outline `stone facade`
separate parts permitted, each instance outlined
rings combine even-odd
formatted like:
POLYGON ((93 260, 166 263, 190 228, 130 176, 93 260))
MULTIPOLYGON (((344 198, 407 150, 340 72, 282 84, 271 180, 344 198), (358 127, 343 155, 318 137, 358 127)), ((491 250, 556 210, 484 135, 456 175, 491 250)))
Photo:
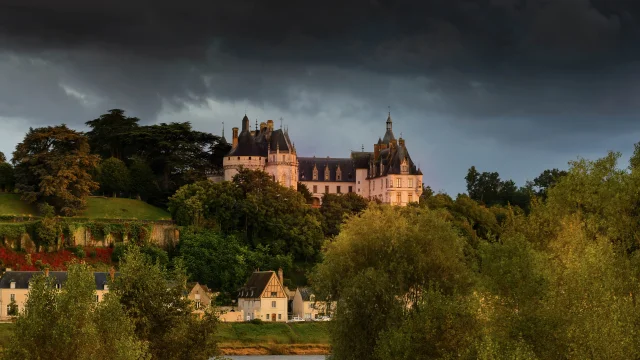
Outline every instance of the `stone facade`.
POLYGON ((404 206, 409 203, 418 201, 423 189, 423 174, 412 161, 403 138, 396 139, 392 130, 392 120, 389 112, 386 124, 386 133, 373 146, 372 152, 354 152, 348 158, 298 157, 295 146, 291 141, 287 130, 274 130, 272 120, 262 123, 253 130, 250 129, 249 120, 246 114, 242 121, 242 132, 238 133, 238 128, 233 129, 232 151, 223 159, 224 171, 224 180, 230 181, 240 168, 262 170, 270 174, 273 180, 296 190, 298 181, 306 186, 313 195, 313 205, 319 206, 325 193, 333 194, 354 192, 368 199, 394 205, 404 206))

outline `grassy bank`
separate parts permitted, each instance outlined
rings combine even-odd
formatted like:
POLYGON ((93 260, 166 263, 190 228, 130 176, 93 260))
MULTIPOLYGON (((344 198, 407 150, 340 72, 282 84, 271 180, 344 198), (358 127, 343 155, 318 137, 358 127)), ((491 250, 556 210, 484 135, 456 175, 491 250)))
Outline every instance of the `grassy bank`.
MULTIPOLYGON (((149 220, 171 220, 170 214, 164 210, 153 206, 145 202, 133 199, 122 198, 91 197, 87 199, 87 208, 83 211, 78 213, 77 217, 95 219, 126 219, 149 220)), ((12 194, 0 193, 0 215, 12 215, 16 216, 25 215, 37 216, 37 212, 36 207, 21 200, 19 194, 12 194)))
MULTIPOLYGON (((277 354, 320 355, 329 353, 329 336, 328 323, 324 322, 305 323, 267 323, 259 325, 247 323, 223 323, 219 324, 217 336, 220 348, 225 355, 262 355, 277 354)), ((14 323, 0 323, 0 347, 4 348, 8 342, 14 323)))
POLYGON ((304 323, 264 323, 260 325, 248 323, 220 323, 217 336, 220 348, 225 355, 276 355, 295 354, 302 355, 329 354, 329 337, 328 322, 306 322, 304 323))

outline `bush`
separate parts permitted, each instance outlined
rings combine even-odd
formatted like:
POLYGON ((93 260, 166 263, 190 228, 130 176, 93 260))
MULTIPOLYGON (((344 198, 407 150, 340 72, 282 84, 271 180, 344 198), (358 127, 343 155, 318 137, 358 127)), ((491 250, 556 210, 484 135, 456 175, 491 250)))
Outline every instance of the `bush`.
POLYGON ((91 249, 89 252, 89 257, 92 257, 90 258, 95 259, 97 257, 97 253, 96 249, 91 249))
POLYGON ((254 319, 253 319, 249 321, 251 324, 258 325, 262 325, 263 323, 264 322, 260 319, 256 319, 258 318, 254 319))
POLYGON ((51 217, 55 216, 55 208, 47 203, 45 202, 41 202, 43 203, 39 203, 37 207, 39 215, 43 217, 51 217))
POLYGON ((120 260, 124 255, 128 248, 128 247, 125 243, 120 243, 115 245, 111 257, 112 262, 119 262, 120 260))

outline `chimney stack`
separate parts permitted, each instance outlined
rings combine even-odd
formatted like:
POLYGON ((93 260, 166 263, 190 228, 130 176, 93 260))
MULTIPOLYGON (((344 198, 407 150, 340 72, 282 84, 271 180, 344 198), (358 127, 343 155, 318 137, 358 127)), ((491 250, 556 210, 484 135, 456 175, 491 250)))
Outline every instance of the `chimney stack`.
POLYGON ((280 281, 280 282, 284 287, 283 276, 283 270, 284 269, 280 268, 278 270, 278 277, 280 281))
POLYGON ((261 122, 260 125, 260 132, 264 132, 267 128, 267 124, 265 122, 261 122))
POLYGON ((273 120, 269 120, 268 119, 267 124, 268 131, 273 131, 273 128, 274 124, 273 120))
POLYGON ((378 144, 374 144, 374 159, 376 162, 379 158, 380 152, 380 145, 378 144))
POLYGON ((48 267, 44 269, 45 278, 46 277, 50 276, 49 275, 49 269, 48 267))
POLYGON ((232 127, 232 147, 234 148, 237 146, 238 142, 238 127, 234 127, 233 129, 232 127))
POLYGON ((115 269, 113 266, 111 267, 109 272, 111 281, 114 281, 115 277, 115 269))

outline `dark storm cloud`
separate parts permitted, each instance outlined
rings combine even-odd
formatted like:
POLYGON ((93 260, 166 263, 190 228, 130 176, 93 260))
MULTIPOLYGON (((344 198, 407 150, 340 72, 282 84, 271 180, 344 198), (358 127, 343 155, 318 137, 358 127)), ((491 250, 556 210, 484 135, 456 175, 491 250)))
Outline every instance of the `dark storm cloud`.
MULTIPOLYGON (((419 112, 445 114, 469 132, 491 134, 503 128, 511 133, 505 140, 542 141, 543 133, 521 135, 522 126, 551 129, 558 133, 578 131, 602 134, 638 129, 635 117, 640 71, 638 51, 640 3, 631 1, 601 0, 475 0, 385 1, 381 0, 319 1, 217 1, 193 0, 157 2, 137 0, 95 2, 76 0, 4 0, 0 6, 0 46, 6 51, 1 70, 8 74, 10 86, 0 84, 0 110, 7 116, 82 122, 99 111, 116 106, 134 110, 140 117, 153 118, 166 103, 178 108, 187 103, 202 104, 208 96, 224 100, 248 100, 258 105, 268 103, 290 111, 296 97, 305 90, 363 99, 376 106, 389 103, 419 112), (70 89, 80 92, 85 98, 70 96, 70 89), (33 97, 45 100, 38 106, 32 106, 33 97)), ((325 104, 311 102, 296 105, 300 114, 319 112, 325 104)))

